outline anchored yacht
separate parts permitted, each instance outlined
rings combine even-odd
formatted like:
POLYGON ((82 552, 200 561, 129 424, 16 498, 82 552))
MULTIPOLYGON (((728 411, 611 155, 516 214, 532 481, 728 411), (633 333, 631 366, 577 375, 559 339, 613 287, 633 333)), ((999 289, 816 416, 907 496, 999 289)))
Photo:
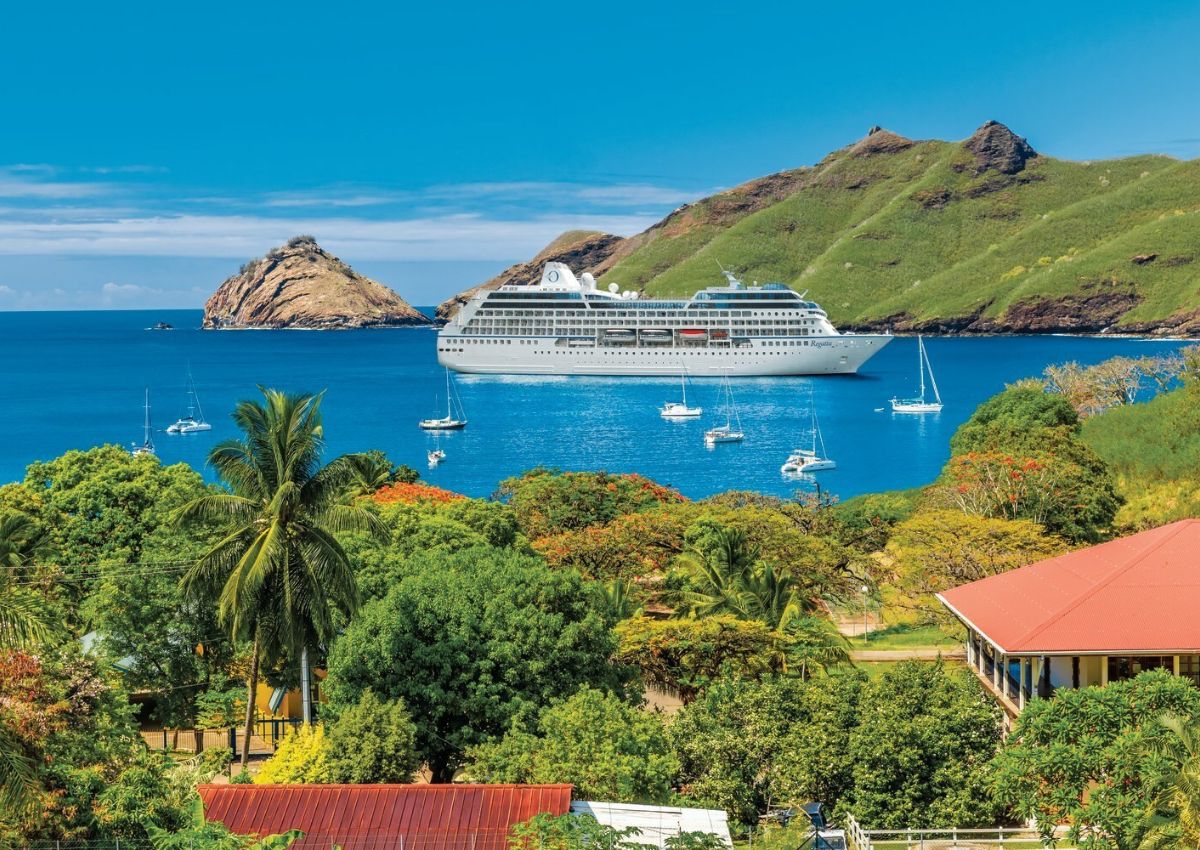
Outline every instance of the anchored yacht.
POLYGON ((733 273, 723 270, 728 285, 705 288, 689 298, 645 299, 614 284, 600 290, 590 273, 577 278, 564 263, 547 263, 537 285, 508 285, 476 295, 438 332, 438 363, 461 373, 515 374, 672 375, 683 369, 691 376, 817 375, 853 373, 891 341, 891 336, 839 333, 820 306, 781 283, 746 286, 733 273))

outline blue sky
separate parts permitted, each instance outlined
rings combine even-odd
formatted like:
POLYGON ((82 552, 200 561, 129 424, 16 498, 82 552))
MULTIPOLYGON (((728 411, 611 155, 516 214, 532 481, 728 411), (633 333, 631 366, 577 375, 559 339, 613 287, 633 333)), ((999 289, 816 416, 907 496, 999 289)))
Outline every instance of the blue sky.
POLYGON ((643 229, 681 203, 763 174, 814 162, 878 124, 915 138, 963 138, 989 117, 1003 121, 1049 155, 1083 160, 1154 151, 1188 159, 1200 155, 1200 3, 905 4, 887 3, 600 4, 128 3, 118 4, 23 4, 6 10, 0 79, 0 310, 196 306, 237 264, 305 231, 356 267, 386 282, 415 304, 430 304, 535 252, 563 229, 586 227, 627 234, 643 229))

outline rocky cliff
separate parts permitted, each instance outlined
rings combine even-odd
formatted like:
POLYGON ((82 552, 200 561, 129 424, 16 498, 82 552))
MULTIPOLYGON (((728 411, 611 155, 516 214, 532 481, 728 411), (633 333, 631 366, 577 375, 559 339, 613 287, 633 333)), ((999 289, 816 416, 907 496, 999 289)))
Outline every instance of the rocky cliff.
POLYGON ((431 325, 431 320, 415 309, 389 288, 356 272, 348 265, 321 248, 311 236, 297 236, 260 259, 249 261, 235 274, 223 282, 205 304, 203 328, 280 328, 335 329, 431 325))
MULTIPOLYGON (((814 164, 763 177, 681 207, 642 233, 624 238, 603 234, 565 234, 529 262, 516 265, 482 287, 537 281, 542 263, 554 259, 594 275, 602 288, 611 283, 655 297, 680 297, 721 282, 718 263, 750 281, 778 281, 810 294, 841 328, 956 333, 1058 332, 1200 335, 1200 162, 1147 154, 1097 162, 1075 162, 1044 155, 1005 125, 989 120, 962 141, 915 140, 879 127, 814 164)), ((438 315, 449 316, 474 290, 442 304, 438 315)))

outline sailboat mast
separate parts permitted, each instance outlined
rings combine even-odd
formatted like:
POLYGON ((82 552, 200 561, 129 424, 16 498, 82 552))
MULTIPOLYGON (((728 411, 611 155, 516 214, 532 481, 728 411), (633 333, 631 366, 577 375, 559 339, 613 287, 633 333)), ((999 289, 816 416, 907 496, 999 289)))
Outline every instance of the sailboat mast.
POLYGON ((445 371, 446 383, 447 405, 447 410, 446 419, 448 420, 452 418, 452 403, 450 393, 450 376, 448 367, 445 371))
POLYGON ((930 381, 932 385, 935 396, 935 401, 939 404, 941 403, 940 394, 927 352, 922 348, 925 364, 928 368, 930 381))
POLYGON ((151 446, 151 427, 150 408, 148 388, 146 388, 144 398, 144 446, 151 446))
POLYGON ((919 382, 920 387, 919 396, 923 402, 925 395, 924 368, 924 350, 922 337, 918 335, 918 360, 919 382))

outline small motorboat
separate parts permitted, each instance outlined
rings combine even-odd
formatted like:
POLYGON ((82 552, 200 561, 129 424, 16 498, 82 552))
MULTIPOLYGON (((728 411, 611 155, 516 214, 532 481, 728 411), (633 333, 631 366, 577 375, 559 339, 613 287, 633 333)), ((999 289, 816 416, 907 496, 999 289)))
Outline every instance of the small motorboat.
POLYGON ((450 377, 450 371, 446 368, 446 385, 447 407, 445 417, 421 419, 418 424, 421 429, 428 431, 441 431, 460 430, 466 427, 467 423, 461 402, 453 388, 450 377), (457 400, 458 417, 455 417, 454 404, 457 400))
POLYGON ((446 456, 444 451, 440 449, 435 449, 427 452, 428 465, 432 468, 437 466, 446 456))
POLYGON ((173 325, 167 322, 159 321, 146 330, 174 330, 173 325))

